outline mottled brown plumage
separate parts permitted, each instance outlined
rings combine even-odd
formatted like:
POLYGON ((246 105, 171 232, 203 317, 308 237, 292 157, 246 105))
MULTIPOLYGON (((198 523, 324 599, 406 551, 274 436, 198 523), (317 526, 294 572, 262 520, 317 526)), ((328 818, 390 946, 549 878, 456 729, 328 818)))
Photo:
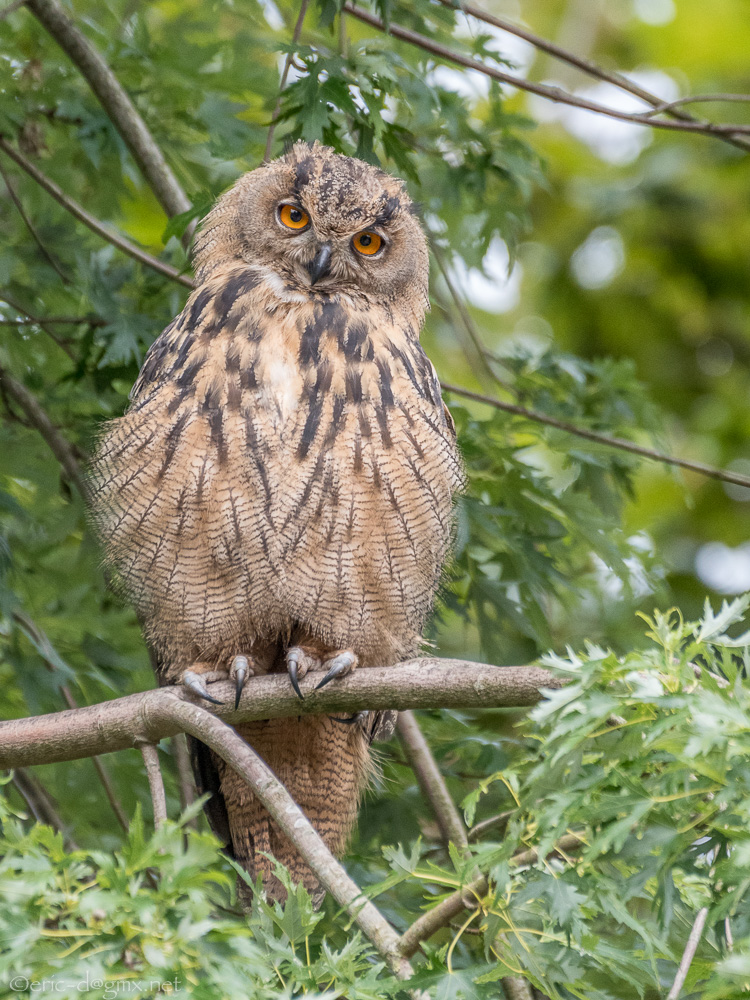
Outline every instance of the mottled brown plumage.
MULTIPOLYGON (((451 421, 442 403, 437 378, 417 339, 428 303, 426 241, 401 182, 362 162, 299 143, 286 156, 243 176, 207 216, 196 244, 197 287, 181 313, 153 344, 132 393, 130 409, 101 438, 93 473, 94 515, 115 577, 136 605, 163 684, 178 682, 186 670, 229 670, 235 655, 247 656, 251 672, 320 669, 392 664, 417 652, 450 541, 453 497, 462 480, 451 421), (366 230, 383 244, 371 257, 355 249, 354 238, 366 230), (291 205, 307 225, 295 231, 281 222, 280 206, 291 205)), ((343 851, 367 774, 373 719, 347 726, 325 716, 245 724, 237 729, 272 767, 334 851, 343 851)), ((252 873, 260 872, 271 895, 283 895, 260 851, 269 851, 314 891, 315 879, 233 771, 198 745, 193 756, 200 787, 217 791, 208 809, 216 831, 229 836, 236 856, 252 873)))

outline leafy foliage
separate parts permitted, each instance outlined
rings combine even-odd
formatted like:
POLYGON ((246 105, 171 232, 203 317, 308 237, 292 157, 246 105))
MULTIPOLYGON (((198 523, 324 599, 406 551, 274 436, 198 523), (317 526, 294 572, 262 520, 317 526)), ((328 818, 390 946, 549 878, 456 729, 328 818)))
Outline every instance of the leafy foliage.
MULTIPOLYGON (((433 310, 422 337, 442 377, 581 425, 633 440, 670 439, 708 461, 742 461, 747 437, 747 238, 743 160, 725 145, 661 134, 626 161, 595 155, 563 118, 535 128, 542 107, 340 14, 339 0, 310 5, 298 45, 290 42, 298 7, 254 0, 98 4, 76 0, 69 10, 131 95, 190 197, 192 209, 167 220, 111 122, 74 66, 23 7, 0 19, 0 132, 90 212, 172 266, 189 270, 182 235, 228 185, 262 159, 285 61, 292 60, 274 132, 274 153, 295 137, 317 138, 405 177, 434 245, 433 310), (621 249, 608 280, 593 285, 580 264, 593 236, 621 249), (521 301, 491 306, 471 289, 504 284, 497 262, 519 265, 521 301)), ((398 929, 480 869, 491 875, 492 892, 423 948, 414 984, 441 998, 499 998, 502 977, 522 971, 550 997, 654 999, 668 991, 696 912, 708 906, 707 920, 685 995, 730 1000, 750 982, 750 927, 745 925, 748 725, 745 639, 732 638, 745 602, 699 616, 704 594, 691 560, 703 541, 744 542, 744 496, 690 480, 692 507, 677 479, 600 445, 449 395, 467 468, 468 488, 457 514, 457 551, 429 637, 441 654, 518 664, 566 646, 585 652, 544 659, 569 681, 524 721, 505 711, 424 713, 423 724, 452 792, 471 822, 502 816, 477 837, 468 860, 445 848, 397 748, 387 746, 346 865, 398 929), (633 612, 676 598, 693 620, 653 613, 645 640, 633 612), (583 846, 549 853, 572 830, 583 846), (543 860, 519 865, 516 852, 533 848, 543 860)), ((195 996, 404 997, 402 987, 329 902, 319 914, 299 888, 283 913, 259 901, 250 921, 234 912, 234 872, 209 835, 172 824, 147 837, 139 809, 151 809, 138 755, 124 753, 105 762, 132 828, 123 839, 88 760, 36 769, 66 835, 34 823, 19 774, 4 786, 0 979, 8 990, 12 975, 120 983, 181 978, 195 996)), ((0 367, 29 389, 84 462, 99 422, 121 412, 147 347, 181 307, 187 292, 94 236, 3 156, 0 163, 35 233, 0 184, 0 367)), ((27 414, 4 396, 0 482, 0 674, 5 718, 58 710, 69 693, 85 704, 149 687, 154 681, 133 613, 108 594, 80 500, 27 414)), ((720 0, 721 14, 685 0, 674 23, 657 28, 606 3, 584 25, 595 56, 608 64, 682 66, 696 91, 741 90, 745 64, 733 54, 742 28, 740 0, 720 0)), ((379 0, 376 14, 501 68, 525 58, 512 44, 440 3, 379 0)), ((575 31, 575 9, 529 0, 523 15, 548 37, 575 31)), ((170 816, 180 809, 171 749, 162 750, 170 816)), ((546 78, 548 66, 514 67, 546 78)))

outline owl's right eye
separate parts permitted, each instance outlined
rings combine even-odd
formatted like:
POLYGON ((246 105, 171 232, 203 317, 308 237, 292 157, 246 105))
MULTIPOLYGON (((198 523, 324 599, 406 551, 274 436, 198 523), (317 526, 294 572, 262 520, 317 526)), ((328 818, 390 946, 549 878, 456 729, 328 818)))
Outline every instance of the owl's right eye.
POLYGON ((298 231, 305 229, 310 224, 310 219, 307 213, 297 205, 287 203, 279 206, 278 211, 278 217, 281 224, 287 228, 298 231))

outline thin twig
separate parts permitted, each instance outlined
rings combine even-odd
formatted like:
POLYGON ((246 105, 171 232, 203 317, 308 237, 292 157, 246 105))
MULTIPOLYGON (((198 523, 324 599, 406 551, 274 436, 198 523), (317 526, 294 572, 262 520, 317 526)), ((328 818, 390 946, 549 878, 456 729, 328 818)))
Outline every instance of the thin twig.
POLYGON ((35 820, 49 826, 63 834, 68 850, 78 850, 78 845, 68 834, 66 826, 59 814, 53 798, 38 778, 22 768, 14 770, 12 783, 25 802, 35 820))
MULTIPOLYGON (((187 744, 184 734, 178 734, 171 739, 171 744, 177 770, 181 807, 184 812, 195 800, 195 786, 187 744)), ((191 819, 190 826, 196 826, 196 819, 191 819)))
POLYGON ((227 762, 248 785, 321 883, 354 920, 397 976, 405 980, 414 974, 410 964, 399 952, 399 936, 374 905, 363 894, 336 859, 278 779, 240 736, 231 728, 204 709, 172 697, 161 702, 158 712, 165 723, 177 724, 180 728, 207 745, 227 762))
POLYGON ((687 976, 693 959, 701 938, 708 913, 708 908, 704 907, 699 910, 692 927, 678 969, 676 977, 666 1000, 678 1000, 679 995, 687 976))
POLYGON ((143 741, 139 746, 144 763, 148 779, 153 808, 154 825, 157 830, 167 818, 166 796, 158 756, 158 750, 156 745, 143 741))
POLYGON ((727 102, 750 103, 750 95, 746 94, 732 93, 714 93, 710 94, 689 95, 667 102, 662 102, 654 106, 654 108, 645 114, 651 115, 670 112, 679 107, 687 104, 712 102, 727 102))
MULTIPOLYGON (((714 97, 718 99, 736 99, 743 95, 700 95, 696 98, 686 97, 674 102, 665 102, 660 98, 618 72, 605 70, 597 64, 565 49, 504 18, 486 12, 470 4, 448 0, 439 0, 444 6, 461 11, 468 15, 523 39, 527 41, 539 50, 578 69, 585 74, 610 84, 654 106, 654 110, 644 113, 646 116, 656 113, 656 109, 673 117, 685 121, 696 121, 693 116, 680 109, 680 105, 714 97)), ((740 148, 749 149, 750 145, 746 140, 729 140, 740 148)))
POLYGON ((410 710, 399 713, 397 724, 397 733, 410 765, 414 771, 421 789, 430 804, 441 831, 445 843, 453 843, 463 854, 469 846, 465 827, 427 742, 415 717, 410 710))
MULTIPOLYGON (((16 310, 24 313, 22 317, 10 319, 0 319, 0 326, 21 326, 46 324, 103 326, 107 323, 103 318, 92 316, 57 316, 31 317, 26 310, 16 310)), ((1 299, 11 304, 3 292, 1 299)))
MULTIPOLYGON (((56 671, 61 658, 55 649, 46 633, 26 612, 17 607, 12 613, 12 617, 22 628, 32 640, 43 659, 46 666, 52 672, 56 671)), ((130 828, 124 811, 118 800, 108 772, 100 757, 94 756, 92 760, 108 800, 119 823, 125 832, 130 828)), ((75 709, 79 707, 72 693, 67 685, 62 684, 60 690, 69 709, 75 709)))
POLYGON ((26 0, 27 6, 66 53, 88 82, 129 149, 142 173, 168 216, 176 215, 191 209, 191 203, 176 178, 132 101, 112 71, 99 53, 77 27, 57 0, 26 0))
POLYGON ((196 287, 194 281, 181 273, 174 267, 159 260, 138 247, 119 234, 115 233, 62 191, 60 187, 43 173, 28 159, 0 135, 0 149, 10 157, 63 207, 102 238, 133 258, 169 278, 190 288, 196 287))
POLYGON ((400 26, 391 22, 387 27, 381 19, 348 1, 341 9, 376 29, 431 53, 439 58, 481 73, 495 80, 532 93, 549 100, 607 116, 618 120, 659 129, 708 135, 724 139, 739 134, 750 134, 750 126, 743 125, 679 120, 655 120, 642 113, 632 113, 610 108, 577 95, 571 94, 558 87, 529 81, 523 78, 484 64, 475 59, 452 50, 428 37, 400 26))
MULTIPOLYGON (((499 667, 468 661, 425 657, 389 667, 360 670, 334 684, 316 691, 313 674, 299 683, 305 699, 300 702, 283 675, 267 675, 248 679, 240 708, 234 710, 234 684, 227 680, 209 681, 209 692, 222 703, 210 710, 232 725, 254 720, 313 714, 352 714, 360 710, 432 708, 523 707, 538 703, 543 689, 561 687, 562 681, 549 671, 535 666, 499 667)), ((188 701, 194 697, 180 688, 161 687, 74 710, 0 722, 0 768, 73 760, 133 747, 138 738, 154 744, 181 731, 180 726, 154 725, 161 703, 177 696, 188 701)))
POLYGON ((67 477, 76 487, 81 496, 85 499, 87 495, 87 488, 72 446, 53 423, 34 395, 21 383, 11 376, 4 368, 0 367, 0 387, 23 411, 29 421, 41 434, 62 467, 67 477))
MULTIPOLYGON (((282 99, 293 57, 293 51, 289 51, 286 57, 279 86, 279 90, 275 106, 273 110, 265 147, 263 162, 267 162, 270 158, 275 130, 281 107, 282 99)), ((296 45, 299 40, 304 20, 310 0, 301 0, 299 13, 293 30, 292 45, 296 45)))
POLYGON ((568 422, 530 410, 518 405, 505 402, 447 382, 442 382, 443 389, 448 392, 489 405, 495 408, 566 432, 603 445, 632 453, 651 460, 678 467, 718 480, 750 488, 750 477, 686 459, 681 459, 629 441, 577 426, 568 422))
POLYGON ((501 836, 509 820, 514 812, 509 810, 490 817, 477 823, 468 831, 467 836, 469 842, 479 839, 480 836, 488 830, 497 827, 501 836))
POLYGON ((43 256, 64 283, 69 285, 70 279, 61 268, 47 249, 41 239, 35 227, 31 221, 15 191, 10 178, 0 162, 0 174, 10 197, 21 218, 43 256))
MULTIPOLYGON (((56 334, 48 325, 50 321, 45 318, 36 317, 23 308, 12 298, 4 290, 0 294, 0 301, 4 302, 16 311, 22 313, 26 318, 25 323, 31 323, 40 327, 60 349, 64 351, 75 363, 78 360, 74 352, 67 343, 56 334)), ((12 321, 3 321, 1 325, 17 325, 18 321, 14 320, 12 321)))

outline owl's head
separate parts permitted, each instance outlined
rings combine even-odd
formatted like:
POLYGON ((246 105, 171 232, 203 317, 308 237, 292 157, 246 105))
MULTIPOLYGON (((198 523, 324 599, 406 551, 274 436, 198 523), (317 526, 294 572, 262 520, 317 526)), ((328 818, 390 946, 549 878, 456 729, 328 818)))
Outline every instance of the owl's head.
POLYGON ((361 294, 392 303, 405 296, 423 307, 427 304, 428 264, 427 244, 412 203, 401 181, 358 159, 341 155, 322 145, 297 142, 287 154, 244 175, 219 201, 204 221, 195 247, 195 268, 199 282, 234 262, 245 262, 279 278, 290 291, 318 296, 345 292, 351 295, 361 294))

